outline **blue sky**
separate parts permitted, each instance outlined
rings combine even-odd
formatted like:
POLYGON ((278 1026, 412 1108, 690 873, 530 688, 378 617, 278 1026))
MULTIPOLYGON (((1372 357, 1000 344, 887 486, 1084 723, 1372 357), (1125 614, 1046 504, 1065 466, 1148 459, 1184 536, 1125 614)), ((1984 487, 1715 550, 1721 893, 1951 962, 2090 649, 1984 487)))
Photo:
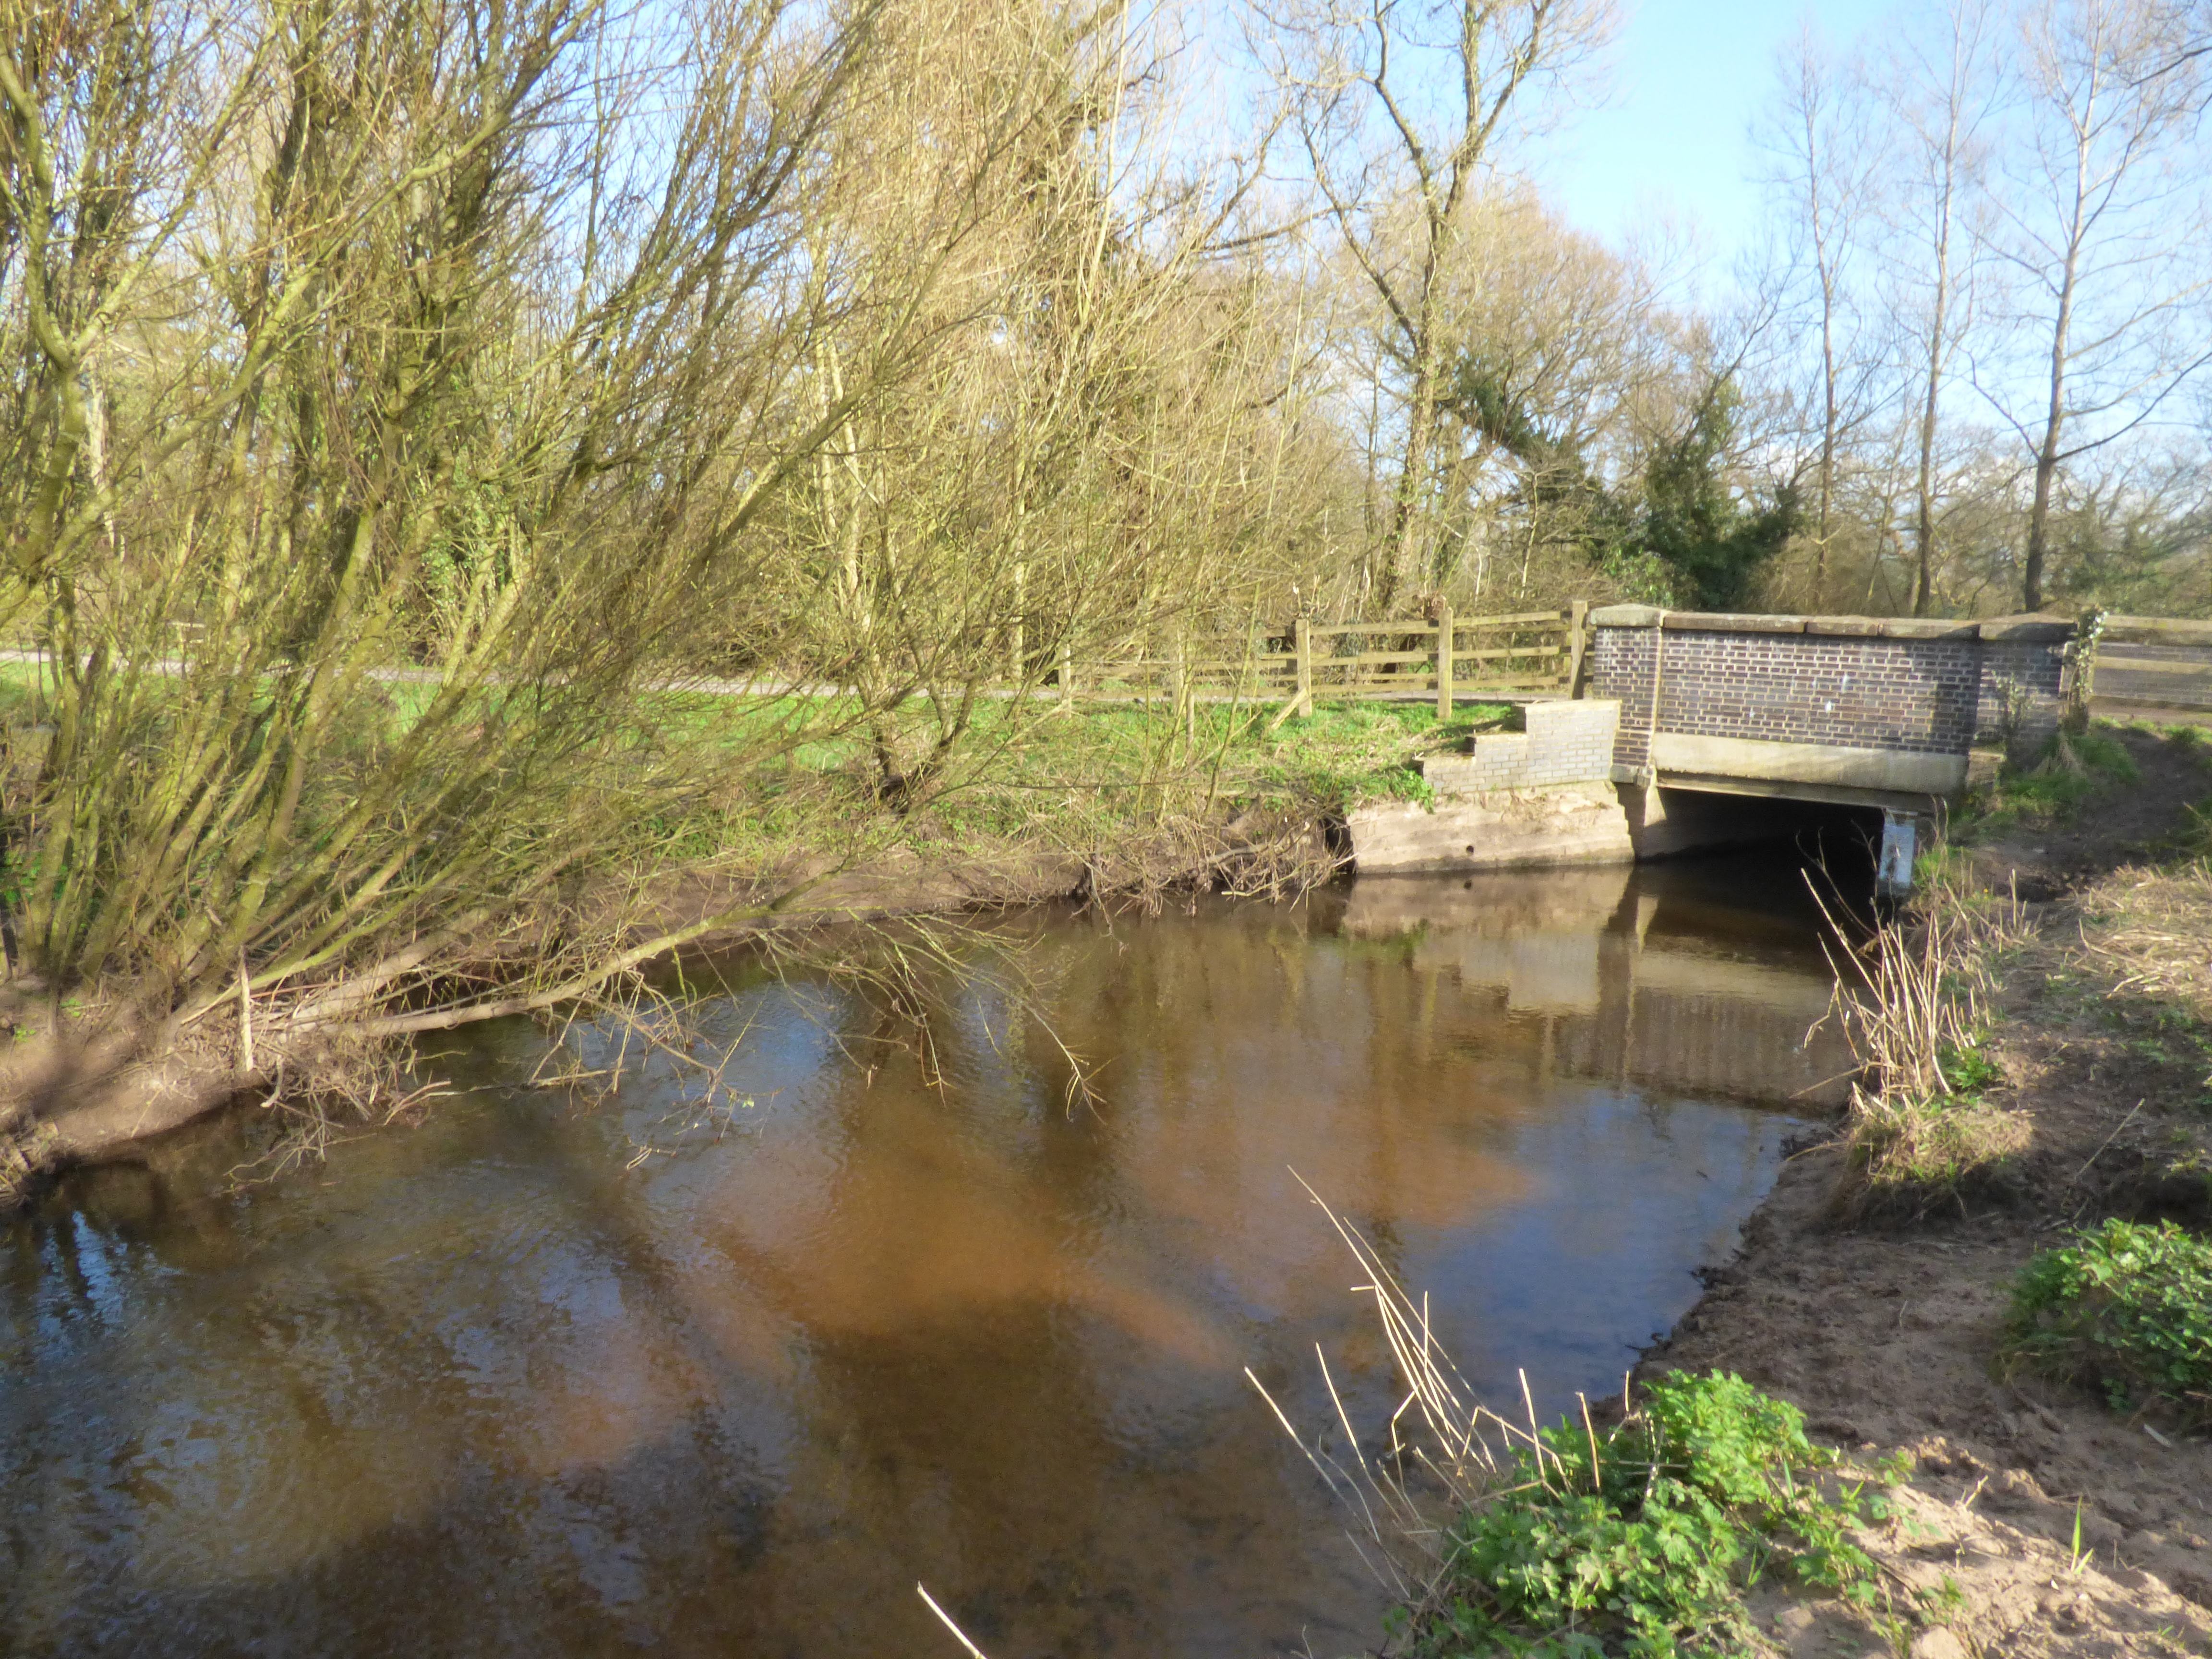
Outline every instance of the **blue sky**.
POLYGON ((1831 46, 1848 49, 1882 19, 1907 9, 1891 0, 1816 0, 1800 4, 1758 0, 1635 0, 1612 53, 1608 97, 1531 145, 1528 156, 1552 199, 1583 228, 1615 240, 1667 216, 1696 223, 1721 266, 1756 230, 1759 196, 1749 179, 1758 163, 1748 128, 1776 88, 1775 58, 1808 17, 1831 46))

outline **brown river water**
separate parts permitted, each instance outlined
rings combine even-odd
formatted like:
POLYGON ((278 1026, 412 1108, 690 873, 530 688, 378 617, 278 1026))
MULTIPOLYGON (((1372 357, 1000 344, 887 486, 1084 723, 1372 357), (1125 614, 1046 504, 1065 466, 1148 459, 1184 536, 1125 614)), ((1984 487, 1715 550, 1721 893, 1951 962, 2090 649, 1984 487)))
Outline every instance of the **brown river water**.
POLYGON ((922 1581, 994 1659, 1362 1651, 1390 1599, 1362 1567, 1335 1506, 1243 1376, 1249 1365, 1303 1425, 1327 1420, 1318 1345, 1364 1432, 1396 1399, 1348 1256, 1291 1170, 1377 1243, 1480 1388, 1513 1401, 1524 1368, 1541 1409, 1618 1388, 1637 1348, 1684 1313, 1773 1177, 1800 1092, 1842 1068, 1826 1036, 1802 1046, 1829 982, 1795 865, 1741 860, 1641 870, 1364 881, 1292 906, 1213 902, 1150 920, 1037 910, 993 924, 1030 940, 1057 1038, 1097 1066, 1093 1098, 1070 1103, 1062 1051, 986 982, 945 992, 925 1054, 878 997, 727 963, 705 1029, 750 1104, 709 1122, 668 1066, 649 1067, 593 1109, 524 1085, 550 1038, 525 1024, 478 1034, 441 1063, 457 1089, 416 1124, 359 1134, 318 1165, 241 1188, 254 1123, 221 1125, 132 1166, 73 1176, 0 1243, 0 1653, 38 1654, 947 1656, 960 1650, 914 1593, 922 1581))

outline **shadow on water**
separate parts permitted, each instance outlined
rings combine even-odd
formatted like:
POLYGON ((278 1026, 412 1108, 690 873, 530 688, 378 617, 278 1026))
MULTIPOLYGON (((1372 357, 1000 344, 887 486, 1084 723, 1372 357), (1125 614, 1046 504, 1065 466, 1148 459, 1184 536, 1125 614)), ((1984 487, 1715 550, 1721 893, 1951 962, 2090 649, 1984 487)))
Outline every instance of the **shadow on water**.
POLYGON ((1376 1239, 1481 1387, 1515 1395, 1525 1366, 1544 1406, 1616 1387, 1638 1345, 1678 1317, 1772 1178, 1792 1100, 1840 1068, 1832 1046, 1802 1040, 1826 1003, 1827 977, 1795 866, 1742 860, 1638 870, 1360 882, 1297 907, 1217 903, 1149 921, 1036 912, 1006 919, 1043 967, 1058 1036, 1098 1064, 1095 1099, 1069 1109, 1061 1052, 978 988, 947 994, 929 1074, 859 995, 763 981, 734 962, 709 1027, 745 1044, 731 1076, 757 1102, 718 1144, 631 1166, 678 1101, 650 1077, 589 1113, 520 1086, 546 1039, 526 1025, 484 1033, 448 1061, 462 1092, 420 1126, 343 1144, 323 1167, 245 1193, 223 1184, 236 1127, 179 1142, 151 1165, 82 1173, 13 1229, 0 1261, 0 1441, 6 1449, 0 1646, 16 1653, 936 1654, 951 1649, 911 1590, 923 1579, 998 1657, 1358 1649, 1383 1607, 1328 1502, 1243 1379, 1248 1364, 1310 1424, 1328 1411, 1312 1358, 1323 1346, 1354 1411, 1378 1421, 1395 1401, 1386 1358, 1347 1289, 1348 1265, 1291 1169, 1376 1239))

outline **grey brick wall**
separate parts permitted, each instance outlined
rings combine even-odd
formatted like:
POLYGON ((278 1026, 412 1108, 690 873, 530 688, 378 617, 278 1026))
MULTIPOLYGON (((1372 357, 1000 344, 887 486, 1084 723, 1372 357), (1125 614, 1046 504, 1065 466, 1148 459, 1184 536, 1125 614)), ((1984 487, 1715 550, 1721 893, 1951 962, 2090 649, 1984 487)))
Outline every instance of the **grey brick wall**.
POLYGON ((1621 705, 1613 763, 1626 769, 1648 767, 1653 732, 1949 755, 2001 739, 2008 696, 2016 715, 2016 743, 2032 745, 2047 736, 2057 721, 2064 664, 2064 626, 2034 619, 1985 624, 1831 618, 1670 617, 1668 626, 1656 625, 1661 613, 1622 607, 1619 624, 1595 617, 1588 683, 1593 693, 1621 705))
POLYGON ((2019 727, 2012 735, 2014 745, 2025 750, 2038 747, 2057 730, 2065 665, 2065 642, 2027 640, 1996 640, 1984 642, 1979 666, 1976 743, 1996 747, 2005 744, 2008 690, 2018 702, 2019 727))
POLYGON ((1613 760, 1617 766, 1640 768, 1649 764, 1654 667, 1659 630, 1649 628, 1600 628, 1594 630, 1588 682, 1592 695, 1617 701, 1620 710, 1613 760))
POLYGON ((1613 764, 1620 704, 1610 699, 1541 701, 1527 706, 1524 732, 1478 735, 1468 756, 1432 757, 1423 762, 1423 775, 1440 794, 1478 794, 1608 780, 1613 764))
POLYGON ((1660 692, 1659 731, 1696 736, 1729 737, 1940 754, 1964 753, 1974 726, 1978 642, 1666 630, 1660 692))

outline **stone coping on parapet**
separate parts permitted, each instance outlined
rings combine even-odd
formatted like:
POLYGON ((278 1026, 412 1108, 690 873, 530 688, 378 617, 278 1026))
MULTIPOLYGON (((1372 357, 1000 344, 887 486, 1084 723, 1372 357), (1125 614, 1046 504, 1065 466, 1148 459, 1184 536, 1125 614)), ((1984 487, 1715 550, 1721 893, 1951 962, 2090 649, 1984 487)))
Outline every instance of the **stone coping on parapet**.
POLYGON ((1959 639, 2056 641, 2073 638, 2077 625, 2072 619, 2042 614, 2027 614, 1979 620, 1696 612, 1635 605, 1622 605, 1593 608, 1586 618, 1591 627, 1626 629, 1657 628, 1682 631, 1886 638, 1908 640, 1959 639))

